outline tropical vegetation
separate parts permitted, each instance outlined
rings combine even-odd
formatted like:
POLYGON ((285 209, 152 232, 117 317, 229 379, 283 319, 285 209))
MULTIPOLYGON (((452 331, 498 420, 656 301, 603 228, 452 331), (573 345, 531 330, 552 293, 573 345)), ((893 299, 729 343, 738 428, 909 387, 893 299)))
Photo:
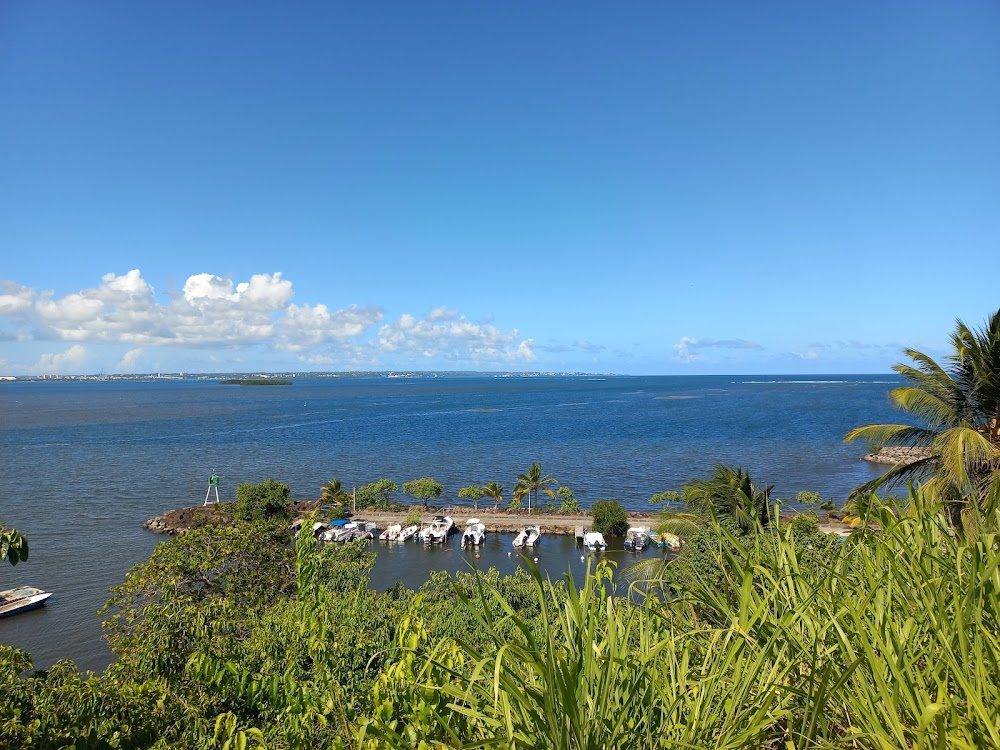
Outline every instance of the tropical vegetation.
POLYGON ((540 464, 534 461, 527 471, 517 475, 517 483, 514 490, 514 496, 519 499, 527 497, 528 503, 528 509, 530 513, 533 504, 537 508, 539 491, 543 492, 551 498, 555 499, 555 491, 550 488, 551 485, 557 484, 557 480, 552 476, 543 474, 540 464))
POLYGON ((618 500, 601 500, 595 502, 591 508, 593 530, 607 536, 623 537, 628 529, 628 516, 626 510, 618 500))
POLYGON ((864 440, 886 445, 908 446, 924 449, 925 457, 895 465, 882 477, 857 489, 856 495, 872 491, 883 485, 918 479, 945 502, 956 521, 985 509, 1000 499, 1000 310, 996 310, 980 329, 971 328, 959 320, 950 338, 951 348, 943 365, 916 349, 903 350, 914 364, 896 364, 893 369, 903 377, 907 384, 889 391, 890 401, 920 424, 871 424, 854 429, 846 434, 845 441, 864 440))
POLYGON ((12 565, 16 565, 20 562, 27 561, 29 554, 29 547, 27 538, 21 534, 15 529, 9 529, 0 523, 0 561, 6 560, 12 565))
POLYGON ((319 547, 307 527, 290 546, 286 524, 251 523, 201 529, 159 545, 149 561, 135 567, 108 601, 106 627, 117 661, 100 677, 79 672, 67 661, 33 674, 25 652, 0 647, 0 746, 18 747, 519 748, 980 748, 1000 746, 1000 514, 985 516, 976 540, 956 533, 933 493, 914 488, 901 506, 872 498, 860 529, 846 542, 819 532, 808 519, 790 524, 775 515, 769 526, 742 527, 735 517, 711 520, 655 578, 626 591, 613 566, 603 563, 580 580, 548 581, 533 569, 506 578, 493 571, 457 575, 436 574, 417 592, 398 587, 379 593, 367 587, 374 554, 362 545, 319 547))

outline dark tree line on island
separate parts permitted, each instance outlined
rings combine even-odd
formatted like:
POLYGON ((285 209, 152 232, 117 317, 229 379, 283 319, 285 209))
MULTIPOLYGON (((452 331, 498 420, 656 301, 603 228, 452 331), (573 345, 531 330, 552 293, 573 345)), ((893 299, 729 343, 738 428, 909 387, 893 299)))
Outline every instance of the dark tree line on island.
POLYGON ((148 561, 133 568, 102 610, 106 635, 117 659, 102 676, 79 673, 69 661, 32 674, 29 654, 0 645, 0 748, 350 748, 358 750, 432 748, 749 748, 819 750, 1000 747, 1000 435, 1000 312, 977 332, 959 324, 946 365, 909 351, 917 366, 898 366, 907 383, 889 395, 918 425, 869 425, 847 436, 926 447, 931 457, 915 467, 895 466, 878 485, 859 488, 851 501, 859 525, 847 540, 821 533, 807 514, 788 522, 775 512, 770 488, 756 485, 743 469, 717 466, 708 476, 651 499, 666 508, 663 522, 686 526, 685 544, 675 557, 632 569, 628 578, 601 562, 581 580, 546 581, 528 561, 516 575, 435 573, 418 592, 399 586, 376 592, 367 585, 375 554, 362 544, 319 546, 307 527, 293 540, 284 521, 266 519, 284 493, 276 482, 266 491, 244 490, 243 523, 199 529, 159 544, 148 561), (899 480, 923 480, 900 499, 879 497, 882 487, 899 480))

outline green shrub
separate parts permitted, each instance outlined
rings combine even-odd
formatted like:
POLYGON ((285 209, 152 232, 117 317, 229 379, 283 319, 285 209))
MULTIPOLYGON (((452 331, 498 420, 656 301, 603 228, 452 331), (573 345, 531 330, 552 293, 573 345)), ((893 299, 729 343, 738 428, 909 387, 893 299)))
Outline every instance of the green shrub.
POLYGON ((579 503, 570 487, 564 485, 559 488, 556 494, 560 502, 559 510, 563 513, 573 513, 578 512, 580 508, 579 503))
POLYGON ((606 536, 624 536, 628 528, 628 522, 627 513, 621 503, 616 500, 598 500, 592 505, 593 526, 594 530, 606 536))
POLYGON ((259 484, 242 483, 236 486, 236 516, 239 520, 256 522, 269 520, 273 518, 284 519, 289 519, 292 503, 290 496, 290 489, 288 485, 270 478, 259 484))

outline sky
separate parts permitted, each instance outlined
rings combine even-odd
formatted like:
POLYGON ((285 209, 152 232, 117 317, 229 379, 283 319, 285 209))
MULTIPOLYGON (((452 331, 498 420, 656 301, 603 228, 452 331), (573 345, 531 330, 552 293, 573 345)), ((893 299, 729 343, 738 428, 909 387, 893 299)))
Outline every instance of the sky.
POLYGON ((377 370, 576 371, 631 374, 882 373, 902 359, 903 346, 944 357, 956 318, 978 326, 1000 303, 1000 3, 550 2, 106 2, 7 0, 0 4, 0 375, 377 370))

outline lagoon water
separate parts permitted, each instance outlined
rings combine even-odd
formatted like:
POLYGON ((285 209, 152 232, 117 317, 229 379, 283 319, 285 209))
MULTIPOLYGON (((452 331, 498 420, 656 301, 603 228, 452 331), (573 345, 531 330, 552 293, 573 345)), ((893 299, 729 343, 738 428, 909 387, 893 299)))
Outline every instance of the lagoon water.
MULTIPOLYGON (((142 529, 143 521, 168 509, 202 502, 211 471, 220 473, 222 499, 232 499, 235 484, 275 478, 290 485, 294 499, 315 499, 325 481, 338 476, 347 488, 388 476, 398 483, 431 475, 447 488, 443 503, 456 504, 459 486, 495 480, 511 489, 516 475, 537 460, 549 474, 573 488, 584 507, 600 498, 617 498, 629 509, 648 509, 647 498, 705 473, 716 461, 742 465, 784 499, 808 489, 839 502, 852 487, 879 474, 880 469, 860 460, 866 446, 842 444, 843 433, 862 423, 899 420, 885 395, 898 382, 893 376, 759 377, 536 377, 444 376, 409 378, 298 378, 291 387, 237 387, 201 380, 0 382, 0 460, 3 472, 0 519, 30 537, 31 557, 24 565, 0 567, 0 589, 28 583, 55 592, 44 609, 0 621, 0 642, 29 650, 39 668, 68 657, 84 668, 102 670, 112 658, 102 640, 97 610, 131 565, 146 559, 160 538, 142 529)), ((472 557, 458 550, 456 539, 449 548, 428 550, 414 544, 381 551, 372 585, 387 587, 399 580, 416 587, 434 570, 467 570, 472 557)), ((546 537, 537 553, 540 567, 553 577, 584 566, 571 539, 546 537)), ((511 571, 519 563, 507 540, 494 538, 483 548, 479 566, 511 571)), ((609 558, 625 560, 625 552, 609 552, 609 558)))

